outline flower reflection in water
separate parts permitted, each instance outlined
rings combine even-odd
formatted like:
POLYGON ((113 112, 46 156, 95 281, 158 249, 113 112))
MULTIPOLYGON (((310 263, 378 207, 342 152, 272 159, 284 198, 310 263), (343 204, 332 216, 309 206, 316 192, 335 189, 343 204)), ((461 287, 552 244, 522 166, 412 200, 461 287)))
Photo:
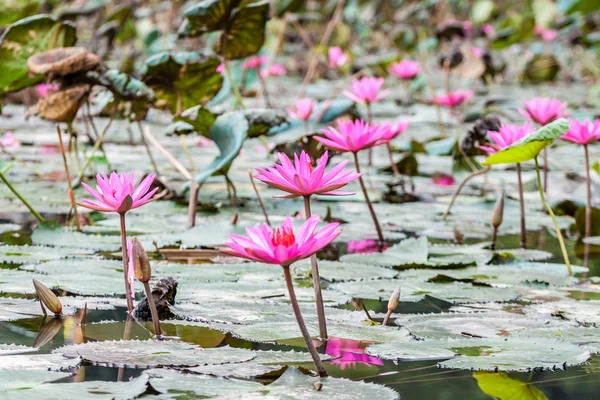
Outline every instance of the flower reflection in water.
POLYGON ((376 239, 363 239, 365 240, 351 241, 347 242, 347 254, 362 253, 373 253, 381 251, 387 249, 388 245, 386 242, 381 249, 376 239))
POLYGON ((355 368, 357 364, 364 364, 368 366, 383 366, 383 361, 376 357, 368 355, 364 353, 366 346, 373 343, 368 341, 361 341, 334 337, 330 337, 326 343, 325 354, 337 357, 330 362, 338 366, 343 370, 347 368, 355 368))

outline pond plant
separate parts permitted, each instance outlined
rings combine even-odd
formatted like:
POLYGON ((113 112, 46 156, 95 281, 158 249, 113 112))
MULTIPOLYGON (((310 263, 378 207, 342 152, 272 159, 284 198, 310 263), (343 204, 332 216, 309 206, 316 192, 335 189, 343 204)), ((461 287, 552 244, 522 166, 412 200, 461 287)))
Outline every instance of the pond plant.
POLYGON ((289 267, 295 262, 311 256, 333 241, 342 232, 337 229, 340 223, 331 223, 316 231, 319 220, 318 216, 307 217, 306 222, 295 232, 291 220, 288 216, 279 228, 274 229, 265 224, 251 228, 247 228, 248 237, 230 235, 232 241, 226 244, 232 250, 221 250, 226 254, 272 264, 280 265, 283 269, 285 280, 294 314, 306 345, 320 377, 328 376, 319 355, 316 350, 306 326, 297 300, 289 267))
POLYGON ((7 0, 0 6, 0 341, 0 393, 7 398, 211 398, 360 399, 485 398, 509 399, 594 398, 598 391, 600 331, 598 152, 600 137, 600 5, 590 0, 537 0, 510 3, 487 0, 428 1, 162 0, 111 1, 7 0))

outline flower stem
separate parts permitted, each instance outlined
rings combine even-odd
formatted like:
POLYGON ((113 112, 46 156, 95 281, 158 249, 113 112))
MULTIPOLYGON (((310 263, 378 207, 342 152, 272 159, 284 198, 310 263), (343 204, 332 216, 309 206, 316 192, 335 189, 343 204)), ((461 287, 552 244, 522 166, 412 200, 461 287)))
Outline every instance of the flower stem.
POLYGON ((188 146, 186 142, 186 135, 180 135, 181 144, 182 148, 188 159, 189 164, 191 173, 193 174, 195 170, 195 166, 192 155, 188 146))
POLYGON ((143 283, 147 298, 147 301, 151 312, 152 322, 153 320, 155 334, 157 338, 162 339, 162 336, 158 314, 154 300, 153 295, 148 282, 143 282, 143 283))
POLYGON ((535 161, 538 188, 542 202, 546 208, 552 219, 554 226, 559 242, 565 263, 568 269, 569 275, 573 275, 569 259, 567 252, 562 234, 557 222, 556 217, 552 209, 546 201, 542 184, 540 173, 539 163, 536 156, 534 159, 535 161))
MULTIPOLYGON (((367 121, 369 126, 373 125, 372 124, 372 110, 370 102, 366 102, 367 116, 367 121)), ((368 166, 371 167, 373 163, 373 147, 368 148, 368 166)))
MULTIPOLYGON (((366 202, 374 223, 377 233, 380 244, 384 244, 384 240, 380 226, 372 204, 368 196, 367 190, 364 183, 363 179, 361 175, 358 179, 366 202)), ((358 152, 353 153, 354 158, 355 166, 357 172, 360 173, 360 169, 358 157, 358 152)))
POLYGON ((130 288, 129 282, 128 265, 128 258, 127 245, 126 234, 125 213, 119 213, 120 217, 121 236, 122 248, 122 253, 124 276, 124 280, 126 292, 126 296, 128 311, 130 314, 133 310, 133 303, 130 288))
POLYGON ((57 123, 57 131, 59 140, 60 150, 62 155, 63 161, 66 177, 68 189, 69 200, 73 208, 74 217, 77 231, 81 233, 81 226, 80 228, 79 217, 77 207, 74 197, 68 165, 64 148, 61 131, 59 126, 57 123))
POLYGON ((44 222, 45 220, 31 205, 13 186, 8 180, 4 174, 0 170, 0 178, 15 195, 30 211, 38 220, 40 222, 44 222))
POLYGON ((585 222, 585 237, 591 236, 591 223, 592 217, 591 194, 591 179, 590 174, 589 155, 588 146, 586 143, 584 146, 585 157, 586 173, 586 199, 585 222))
POLYGON ((251 183, 255 193, 261 209, 265 218, 267 225, 271 226, 266 209, 255 184, 254 179, 254 178, 251 171, 249 169, 248 173, 251 183))
POLYGON ((442 220, 445 221, 455 201, 457 196, 458 196, 465 185, 470 179, 476 176, 486 173, 490 170, 491 166, 486 166, 486 167, 472 173, 464 178, 457 188, 453 195, 449 204, 446 210, 442 216, 442 220))
POLYGON ((522 248, 527 248, 526 228, 525 211, 523 190, 521 170, 521 166, 519 162, 516 165, 517 170, 518 184, 519 193, 520 209, 520 227, 521 229, 520 244, 522 248))
POLYGON ((241 94, 239 89, 233 79, 227 60, 223 60, 223 62, 225 69, 226 74, 228 79, 230 83, 235 96, 238 102, 242 109, 246 108, 243 102, 243 98, 241 94))
POLYGON ((140 133, 141 139, 146 151, 152 165, 155 173, 158 178, 160 175, 156 164, 145 136, 143 130, 140 120, 139 122, 138 120, 137 125, 140 133))
POLYGON ((262 76, 261 75, 259 70, 257 68, 257 74, 259 77, 261 88, 262 96, 264 100, 266 108, 272 108, 272 106, 269 100, 269 96, 267 87, 266 83, 266 79, 262 76))
MULTIPOLYGON (((325 314, 322 293, 320 285, 320 275, 319 273, 316 253, 310 257, 314 291, 315 291, 315 300, 319 325, 320 339, 328 339, 325 314)), ((304 196, 304 203, 306 219, 310 219, 311 215, 310 196, 304 196)))
POLYGON ((189 190, 190 197, 188 205, 188 213, 187 228, 191 228, 195 226, 197 209, 198 198, 200 187, 195 180, 196 179, 192 179, 188 182, 190 182, 190 192, 189 190))
POLYGON ((398 177, 400 174, 397 166, 393 159, 393 155, 391 146, 389 142, 385 144, 386 145, 389 157, 391 168, 393 172, 394 177, 398 177))
POLYGON ((320 377, 324 377, 328 376, 321 359, 315 348, 302 316, 296 297, 290 271, 289 266, 283 266, 285 279, 289 294, 292 307, 299 327, 308 350, 312 358, 318 373, 320 377))
POLYGON ((548 177, 548 156, 547 158, 548 149, 544 147, 543 152, 543 162, 544 160, 543 170, 544 174, 543 175, 543 189, 544 193, 547 193, 548 177))

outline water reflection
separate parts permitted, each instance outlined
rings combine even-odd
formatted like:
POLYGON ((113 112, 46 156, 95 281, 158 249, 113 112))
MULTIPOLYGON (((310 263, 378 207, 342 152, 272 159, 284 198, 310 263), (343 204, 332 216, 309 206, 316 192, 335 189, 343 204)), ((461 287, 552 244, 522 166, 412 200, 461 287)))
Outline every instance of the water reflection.
MULTIPOLYGON (((326 342, 324 352, 328 355, 337 357, 329 362, 333 364, 337 365, 343 370, 347 368, 355 368, 359 364, 364 364, 370 366, 383 366, 383 361, 376 357, 365 354, 365 348, 374 342, 353 340, 334 337, 330 337, 326 342)), ((315 341, 315 346, 318 346, 320 342, 315 341)))

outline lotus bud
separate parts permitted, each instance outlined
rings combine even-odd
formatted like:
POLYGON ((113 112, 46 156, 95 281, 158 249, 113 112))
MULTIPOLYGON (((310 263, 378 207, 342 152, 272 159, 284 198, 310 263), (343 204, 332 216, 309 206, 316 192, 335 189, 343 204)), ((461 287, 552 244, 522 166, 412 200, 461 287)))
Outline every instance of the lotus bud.
POLYGON ((135 236, 132 240, 133 247, 132 250, 132 256, 134 271, 135 278, 139 281, 144 283, 148 282, 151 278, 151 269, 149 261, 146 253, 142 245, 135 236))
POLYGON ((33 283, 36 291, 37 296, 42 303, 53 313, 57 315, 60 315, 62 311, 62 305, 60 301, 56 295, 47 287, 37 280, 33 279, 33 283))
POLYGON ((384 326, 388 324, 390 317, 394 310, 398 307, 400 300, 400 296, 401 290, 399 285, 394 291, 390 297, 389 302, 388 300, 387 312, 382 324, 384 325, 384 326))
POLYGON ((498 227, 501 225, 503 218, 504 200, 504 196, 502 192, 498 198, 494 207, 492 217, 492 240, 491 249, 495 251, 496 243, 497 233, 498 227))
POLYGON ((390 297, 387 307, 388 311, 393 311, 398 307, 400 300, 401 289, 399 285, 394 291, 390 297))
POLYGON ((502 223, 503 219, 504 201, 504 196, 502 193, 498 198, 494 207, 492 217, 492 226, 497 229, 502 223))

